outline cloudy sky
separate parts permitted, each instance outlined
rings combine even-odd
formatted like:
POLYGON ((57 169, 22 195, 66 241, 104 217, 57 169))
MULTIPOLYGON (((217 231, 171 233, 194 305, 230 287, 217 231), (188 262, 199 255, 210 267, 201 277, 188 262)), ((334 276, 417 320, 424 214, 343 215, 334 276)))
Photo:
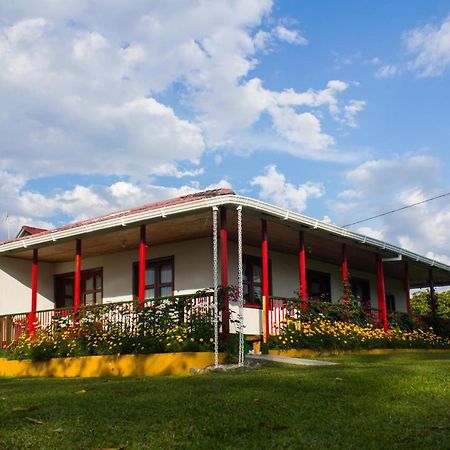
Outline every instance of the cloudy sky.
MULTIPOLYGON (((332 1, 210 0, 135 0, 50 0, 20 1, 0 0, 0 240, 15 235, 22 224, 49 227, 123 208, 217 186, 231 187, 237 192, 342 225, 450 191, 450 0, 409 0, 407 9, 404 2, 361 0, 332 1)), ((450 263, 450 196, 351 228, 358 231, 450 263)))

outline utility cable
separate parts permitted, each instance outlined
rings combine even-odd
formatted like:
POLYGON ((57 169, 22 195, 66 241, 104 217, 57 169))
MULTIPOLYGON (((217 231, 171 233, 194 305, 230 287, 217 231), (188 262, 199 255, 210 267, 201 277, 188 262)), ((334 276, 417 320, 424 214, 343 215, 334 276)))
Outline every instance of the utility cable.
POLYGON ((344 225, 340 226, 343 228, 350 227, 350 226, 358 224, 381 217, 400 211, 416 206, 422 204, 441 198, 445 197, 450 195, 450 192, 448 192, 422 201, 411 204, 395 209, 364 219, 360 220, 344 225))

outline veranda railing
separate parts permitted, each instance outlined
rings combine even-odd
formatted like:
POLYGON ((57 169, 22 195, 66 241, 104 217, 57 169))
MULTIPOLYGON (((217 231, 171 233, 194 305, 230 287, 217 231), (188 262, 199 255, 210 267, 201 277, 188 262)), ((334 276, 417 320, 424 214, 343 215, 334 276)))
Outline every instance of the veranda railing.
MULTIPOLYGON (((117 302, 94 305, 82 305, 75 312, 73 308, 59 308, 37 311, 34 326, 36 332, 43 330, 50 333, 55 330, 71 326, 76 323, 91 322, 106 329, 111 326, 131 332, 137 332, 139 327, 145 327, 145 313, 153 309, 156 315, 164 309, 166 325, 177 325, 189 322, 195 313, 199 313, 210 316, 213 321, 213 292, 201 292, 195 294, 166 297, 146 300, 141 304, 136 301, 117 302)), ((5 348, 28 332, 32 313, 17 313, 0 316, 0 326, 1 348, 5 348)), ((221 315, 218 320, 221 324, 221 315)))

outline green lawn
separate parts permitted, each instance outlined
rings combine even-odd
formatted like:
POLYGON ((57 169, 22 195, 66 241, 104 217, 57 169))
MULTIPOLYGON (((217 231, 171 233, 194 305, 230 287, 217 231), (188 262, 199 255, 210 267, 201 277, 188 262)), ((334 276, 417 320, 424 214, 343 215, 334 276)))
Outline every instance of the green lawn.
POLYGON ((270 365, 258 370, 193 376, 122 379, 0 379, 0 448, 29 449, 71 449, 114 448, 138 449, 157 448, 235 448, 248 449, 267 448, 388 449, 393 448, 416 449, 450 449, 450 354, 419 353, 382 356, 350 356, 333 358, 342 365, 331 367, 311 367, 270 365), (30 409, 26 411, 13 411, 19 408, 30 409))

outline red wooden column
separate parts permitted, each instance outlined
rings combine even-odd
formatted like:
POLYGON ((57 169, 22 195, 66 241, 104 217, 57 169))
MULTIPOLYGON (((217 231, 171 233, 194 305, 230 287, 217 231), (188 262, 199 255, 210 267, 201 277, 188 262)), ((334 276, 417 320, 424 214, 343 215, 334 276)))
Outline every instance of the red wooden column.
POLYGON ((74 300, 73 304, 74 312, 78 311, 80 305, 81 289, 81 240, 77 238, 76 243, 75 266, 74 289, 74 300))
POLYGON ((343 292, 343 296, 344 306, 348 307, 349 297, 349 278, 348 273, 347 252, 347 248, 345 243, 343 244, 342 245, 342 270, 343 292))
POLYGON ((31 310, 29 316, 28 326, 28 330, 30 334, 34 334, 35 332, 36 313, 37 307, 37 300, 38 278, 38 249, 33 249, 32 269, 31 284, 31 310))
POLYGON ((139 265, 138 288, 138 302, 141 303, 145 300, 145 280, 146 258, 146 226, 141 224, 140 231, 139 256, 139 265))
POLYGON ((263 342, 267 344, 269 337, 269 268, 268 245, 267 228, 267 224, 266 220, 262 219, 261 221, 262 229, 261 251, 262 271, 262 290, 263 312, 263 342))
POLYGON ((307 311, 307 291, 306 270, 306 262, 304 240, 304 232, 300 230, 299 235, 299 292, 303 311, 307 311))
POLYGON ((411 311, 410 298, 410 290, 409 275, 409 271, 408 262, 404 261, 404 285, 407 311, 408 315, 411 311))
POLYGON ((429 269, 429 279, 430 299, 430 308, 432 317, 436 316, 437 310, 436 297, 434 289, 434 285, 432 269, 429 269))
POLYGON ((383 325, 384 331, 388 331, 388 325, 386 305, 385 289, 383 268, 383 264, 381 255, 376 255, 377 275, 377 292, 378 302, 379 316, 379 320, 383 325))
POLYGON ((220 248, 220 256, 221 278, 221 286, 223 294, 222 328, 222 338, 223 342, 228 342, 229 338, 229 300, 227 288, 228 288, 228 243, 227 220, 227 211, 225 207, 220 207, 220 228, 219 232, 220 248))

